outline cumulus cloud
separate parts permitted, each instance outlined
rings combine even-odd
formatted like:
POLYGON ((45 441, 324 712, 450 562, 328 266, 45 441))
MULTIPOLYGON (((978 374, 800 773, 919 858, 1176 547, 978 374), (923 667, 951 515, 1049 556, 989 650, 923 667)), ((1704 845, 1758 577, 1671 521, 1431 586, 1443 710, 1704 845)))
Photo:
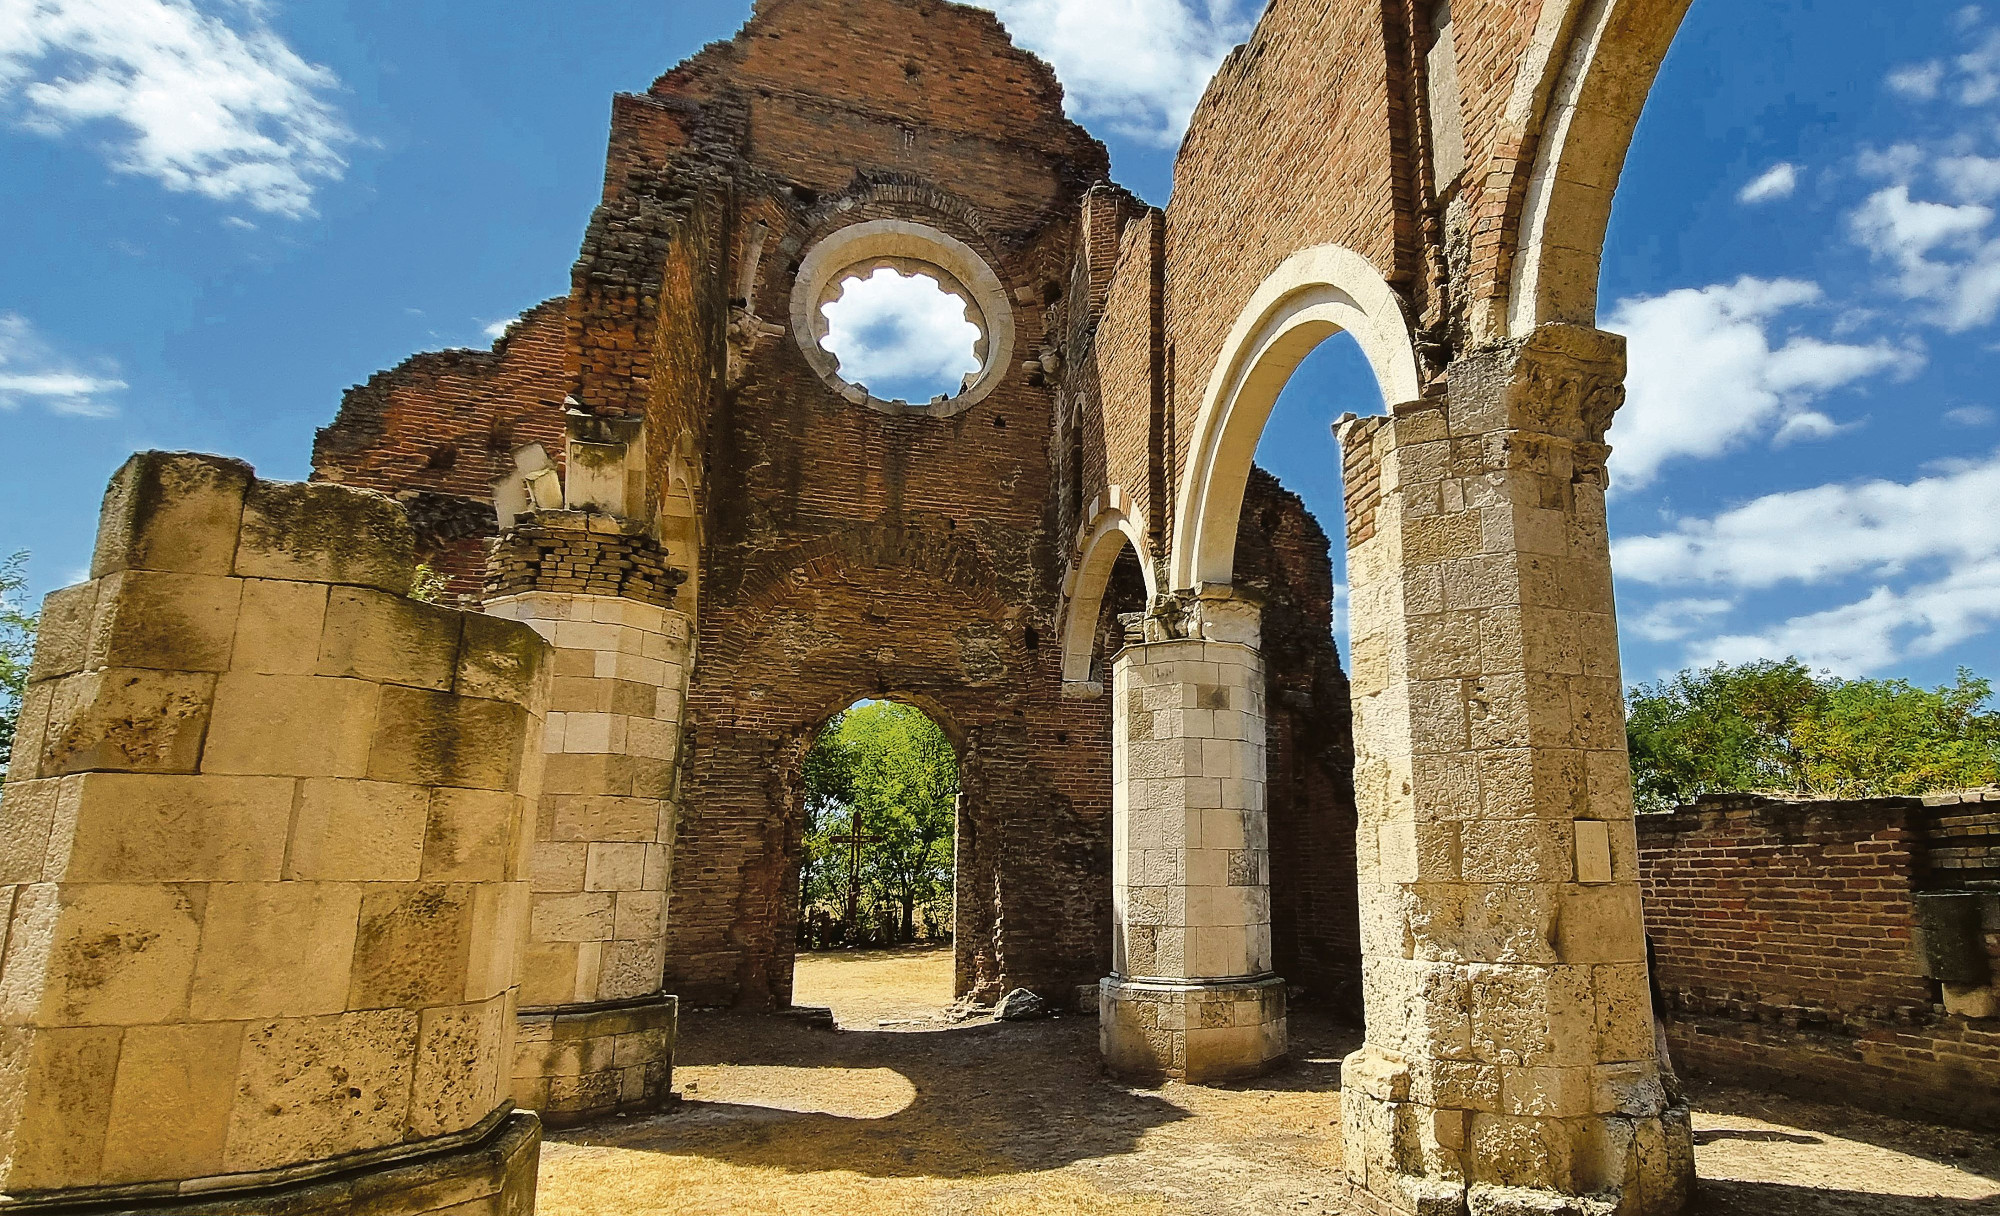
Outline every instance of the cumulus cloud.
POLYGON ((966 301, 944 291, 935 280, 922 274, 906 276, 882 267, 868 276, 846 279, 840 296, 823 307, 829 329, 821 345, 839 359, 839 374, 848 382, 867 386, 876 397, 922 402, 939 395, 950 396, 959 392, 963 377, 981 368, 973 349, 981 336, 979 328, 966 317, 966 301))
POLYGON ((1879 585, 1864 599, 1828 610, 1794 617, 1758 633, 1722 635, 1689 649, 1689 661, 1695 665, 1723 662, 1737 663, 1779 655, 1795 655, 1812 666, 1852 677, 1894 669, 1909 658, 1936 656, 2000 624, 2000 559, 1969 563, 1940 579, 1902 590, 1879 585))
POLYGON ((1697 624, 1732 607, 1733 598, 1683 598, 1660 603, 1638 617, 1636 631, 1654 641, 1691 640, 1685 659, 1694 665, 1795 654, 1809 663, 1853 675, 1885 670, 1908 658, 1936 655, 2000 623, 2000 517, 1988 505, 2000 501, 2000 451, 1907 483, 1880 480, 1826 485, 1765 496, 1713 518, 1683 520, 1670 532, 1621 540, 1613 545, 1613 564, 1621 580, 1666 587, 1707 587, 1729 593, 1767 589, 1781 583, 1822 585, 1855 578, 1876 581, 1866 596, 1843 605, 1790 618, 1758 631, 1697 638, 1697 624))
POLYGON ((1909 97, 1926 100, 1936 97, 1944 78, 1944 65, 1937 61, 1903 66, 1891 72, 1885 81, 1891 90, 1909 97))
POLYGON ((1738 200, 1748 205, 1789 198, 1796 190, 1798 178, 1798 167, 1788 162, 1781 162, 1773 166, 1744 186, 1738 193, 1738 200))
POLYGON ((1651 641, 1667 642, 1685 639, 1710 619, 1728 612, 1734 607, 1734 600, 1725 598, 1683 598, 1656 603, 1626 626, 1651 641))
POLYGON ((0 411, 14 411, 29 402, 61 415, 100 418, 116 414, 116 407, 105 399, 129 387, 108 366, 92 372, 57 354, 27 319, 15 312, 0 312, 0 411))
POLYGON ((49 135, 104 128, 110 162, 122 172, 151 177, 169 188, 292 218, 309 214, 317 183, 340 178, 346 166, 340 150, 356 138, 325 97, 339 85, 332 72, 302 59, 266 22, 262 0, 137 0, 0 0, 0 105, 25 127, 49 135))
POLYGON ((1246 0, 985 0, 1007 26, 1018 43, 1049 60, 1064 84, 1070 116, 1123 136, 1169 147, 1177 145, 1207 84, 1228 51, 1248 37, 1263 3, 1246 0))
POLYGON ((1996 418, 1995 410, 1982 406, 1965 406, 1946 411, 1942 416, 1944 421, 1950 425, 1966 427, 1976 427, 1990 425, 1996 418))
POLYGON ((1826 485, 1764 496, 1711 519, 1682 520, 1671 533, 1622 539, 1613 545, 1613 562, 1620 577, 1657 585, 1709 584, 1740 588, 1767 588, 1786 581, 1816 583, 1847 576, 1897 574, 1930 561, 1963 566, 2000 559, 2000 513, 1990 508, 2000 501, 2000 452, 1909 483, 1880 480, 1826 485))
POLYGON ((519 322, 520 318, 516 317, 511 317, 484 324, 481 332, 488 338, 496 342, 503 337, 519 322))
POLYGON ((1799 335, 1775 343, 1769 329, 1780 314, 1821 299, 1818 286, 1797 280, 1744 278, 1735 282, 1620 301, 1604 324, 1629 338, 1628 400, 1612 430, 1614 484, 1629 491, 1649 484, 1667 461, 1682 457, 1712 457, 1763 434, 1784 442, 1824 437, 1845 428, 1810 405, 1821 395, 1886 372, 1915 370, 1919 358, 1886 342, 1863 345, 1834 343, 1799 335))

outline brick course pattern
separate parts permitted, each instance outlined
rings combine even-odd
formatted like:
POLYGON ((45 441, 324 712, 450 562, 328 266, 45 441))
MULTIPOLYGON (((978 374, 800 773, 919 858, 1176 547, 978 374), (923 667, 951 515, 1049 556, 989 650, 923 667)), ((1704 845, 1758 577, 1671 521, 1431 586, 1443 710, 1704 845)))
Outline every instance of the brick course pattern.
POLYGON ((532 592, 623 598, 660 608, 671 608, 687 572, 670 566, 666 549, 653 538, 629 528, 614 531, 618 524, 607 516, 586 517, 574 512, 542 512, 510 529, 488 560, 483 590, 487 600, 532 592))
MULTIPOLYGON (((1960 866, 1973 847, 1958 842, 1986 839, 2000 793, 1969 798, 1894 798, 1824 802, 1727 795, 1638 820, 1649 934, 1655 951, 1656 981, 1673 1019, 1670 1036, 1681 1065, 1818 1096, 1957 1122, 2000 1116, 2000 1020, 1947 1013, 1937 982, 1926 976, 1917 897, 1925 892, 1975 888, 1963 879, 1990 871, 1960 866)), ((1989 895, 1984 938, 1990 976, 2000 975, 2000 895, 1989 895)))

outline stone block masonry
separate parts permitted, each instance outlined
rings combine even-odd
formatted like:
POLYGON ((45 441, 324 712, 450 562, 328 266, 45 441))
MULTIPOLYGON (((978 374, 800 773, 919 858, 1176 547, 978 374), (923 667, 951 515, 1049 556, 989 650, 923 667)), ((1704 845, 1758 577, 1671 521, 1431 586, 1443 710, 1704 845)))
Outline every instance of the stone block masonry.
POLYGON ((2000 1111, 2000 889, 1989 878, 1993 828, 2000 823, 2000 791, 1842 801, 1810 801, 1742 795, 1709 797, 1670 813, 1639 816, 1638 835, 1651 937, 1677 1065, 1690 1071, 1745 1079, 1795 1093, 1974 1126, 1990 1126, 2000 1111))
POLYGON ((400 507, 380 495, 348 488, 257 482, 249 467, 219 458, 151 453, 133 458, 110 484, 89 582, 50 596, 9 779, 0 796, 0 901, 8 926, 0 983, 0 1210, 71 1211, 132 1204, 149 1211, 516 1214, 530 1209, 538 1130, 532 1117, 512 1115, 508 1083, 543 719, 552 677, 547 646, 525 626, 410 600, 415 538, 400 507))
POLYGON ((1113 973, 1102 982, 1100 1038, 1107 1065, 1120 1076, 1205 1082, 1253 1075, 1286 1052, 1284 986, 1272 971, 1270 852, 1265 800, 1265 682, 1258 653, 1251 645, 1195 638, 1128 647, 1116 658, 1113 696, 1113 973))
POLYGON ((631 599, 537 590, 489 601, 487 611, 538 630, 554 646, 552 694, 544 738, 547 770, 535 822, 530 923, 523 965, 520 1031, 512 1062, 513 1098, 556 1126, 615 1113, 656 1109, 670 1096, 677 1001, 661 989, 665 958, 665 927, 692 628, 687 616, 643 601, 637 588, 631 599))
POLYGON ((1694 1179, 1688 1109, 1666 1096, 1655 1061, 1603 505, 1604 432, 1620 399, 1622 338, 1550 326, 1532 339, 1455 365, 1449 392, 1341 427, 1349 472, 1374 464, 1378 475, 1350 479, 1350 524, 1367 535, 1350 548, 1361 901, 1368 1042, 1344 1064, 1342 1109, 1347 1173, 1356 1189, 1401 1212, 1577 1211, 1570 1196, 1597 1195, 1631 1216, 1679 1212, 1694 1179))

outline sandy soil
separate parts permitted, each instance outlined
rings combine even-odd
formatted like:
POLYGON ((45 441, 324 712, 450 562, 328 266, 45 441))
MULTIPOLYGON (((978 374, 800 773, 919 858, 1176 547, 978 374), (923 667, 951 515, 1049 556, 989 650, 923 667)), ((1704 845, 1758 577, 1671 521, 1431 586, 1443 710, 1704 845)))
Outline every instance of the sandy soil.
MULTIPOLYGON (((1104 1077, 1097 1062, 1095 1019, 1071 1015, 1025 1025, 954 1019, 947 1010, 952 962, 946 950, 842 953, 800 957, 796 1000, 834 1008, 841 1031, 814 1030, 793 1019, 696 1010, 684 1012, 676 1084, 685 1100, 671 1113, 552 1134, 543 1149, 540 1216, 750 1213, 774 1216, 1030 1216, 1202 1216, 1243 1213, 1340 1213, 1338 1062, 1360 1040, 1358 1031, 1302 1012, 1292 1019, 1293 1055, 1285 1067, 1253 1083, 1228 1087, 1127 1088, 1104 1077)), ((1703 1216, 1906 1216, 2000 1212, 2000 1136, 1941 1129, 1723 1087, 1702 1087, 1695 1121, 1703 1216)))

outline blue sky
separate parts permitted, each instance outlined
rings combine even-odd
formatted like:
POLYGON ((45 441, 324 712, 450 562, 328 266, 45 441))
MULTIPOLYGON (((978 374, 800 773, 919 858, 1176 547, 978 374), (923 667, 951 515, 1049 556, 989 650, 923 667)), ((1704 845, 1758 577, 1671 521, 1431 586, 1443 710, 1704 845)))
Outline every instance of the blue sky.
MULTIPOLYGON (((417 0, 0 0, 0 443, 0 553, 29 548, 36 594, 72 579, 86 561, 101 486, 126 453, 141 447, 197 448, 247 457, 267 476, 304 477, 313 428, 330 421, 343 388, 417 350, 488 343, 493 326, 565 287, 600 178, 610 102, 745 20, 747 2, 574 0, 563 5, 417 0)), ((1839 671, 1942 681, 1960 664, 2000 676, 2000 390, 1993 389, 2000 258, 2000 15, 1948 4, 1884 5, 1877 0, 1697 0, 1643 120, 1613 219, 1603 278, 1603 323, 1632 335, 1632 399, 1615 428, 1613 527, 1628 676, 1642 680, 1691 662, 1794 653, 1839 671)), ((1212 66, 1255 17, 1245 0, 996 0, 1015 35, 1057 65, 1075 115, 1110 144, 1118 178, 1156 203, 1169 195, 1173 143, 1212 66)), ((1337 465, 1327 425, 1343 411, 1380 409, 1357 353, 1338 338, 1308 360, 1275 415, 1263 455, 1338 533, 1337 465)), ((898 364, 879 317, 858 311, 851 328, 882 357, 884 385, 909 372, 951 373, 941 358, 898 364)))

